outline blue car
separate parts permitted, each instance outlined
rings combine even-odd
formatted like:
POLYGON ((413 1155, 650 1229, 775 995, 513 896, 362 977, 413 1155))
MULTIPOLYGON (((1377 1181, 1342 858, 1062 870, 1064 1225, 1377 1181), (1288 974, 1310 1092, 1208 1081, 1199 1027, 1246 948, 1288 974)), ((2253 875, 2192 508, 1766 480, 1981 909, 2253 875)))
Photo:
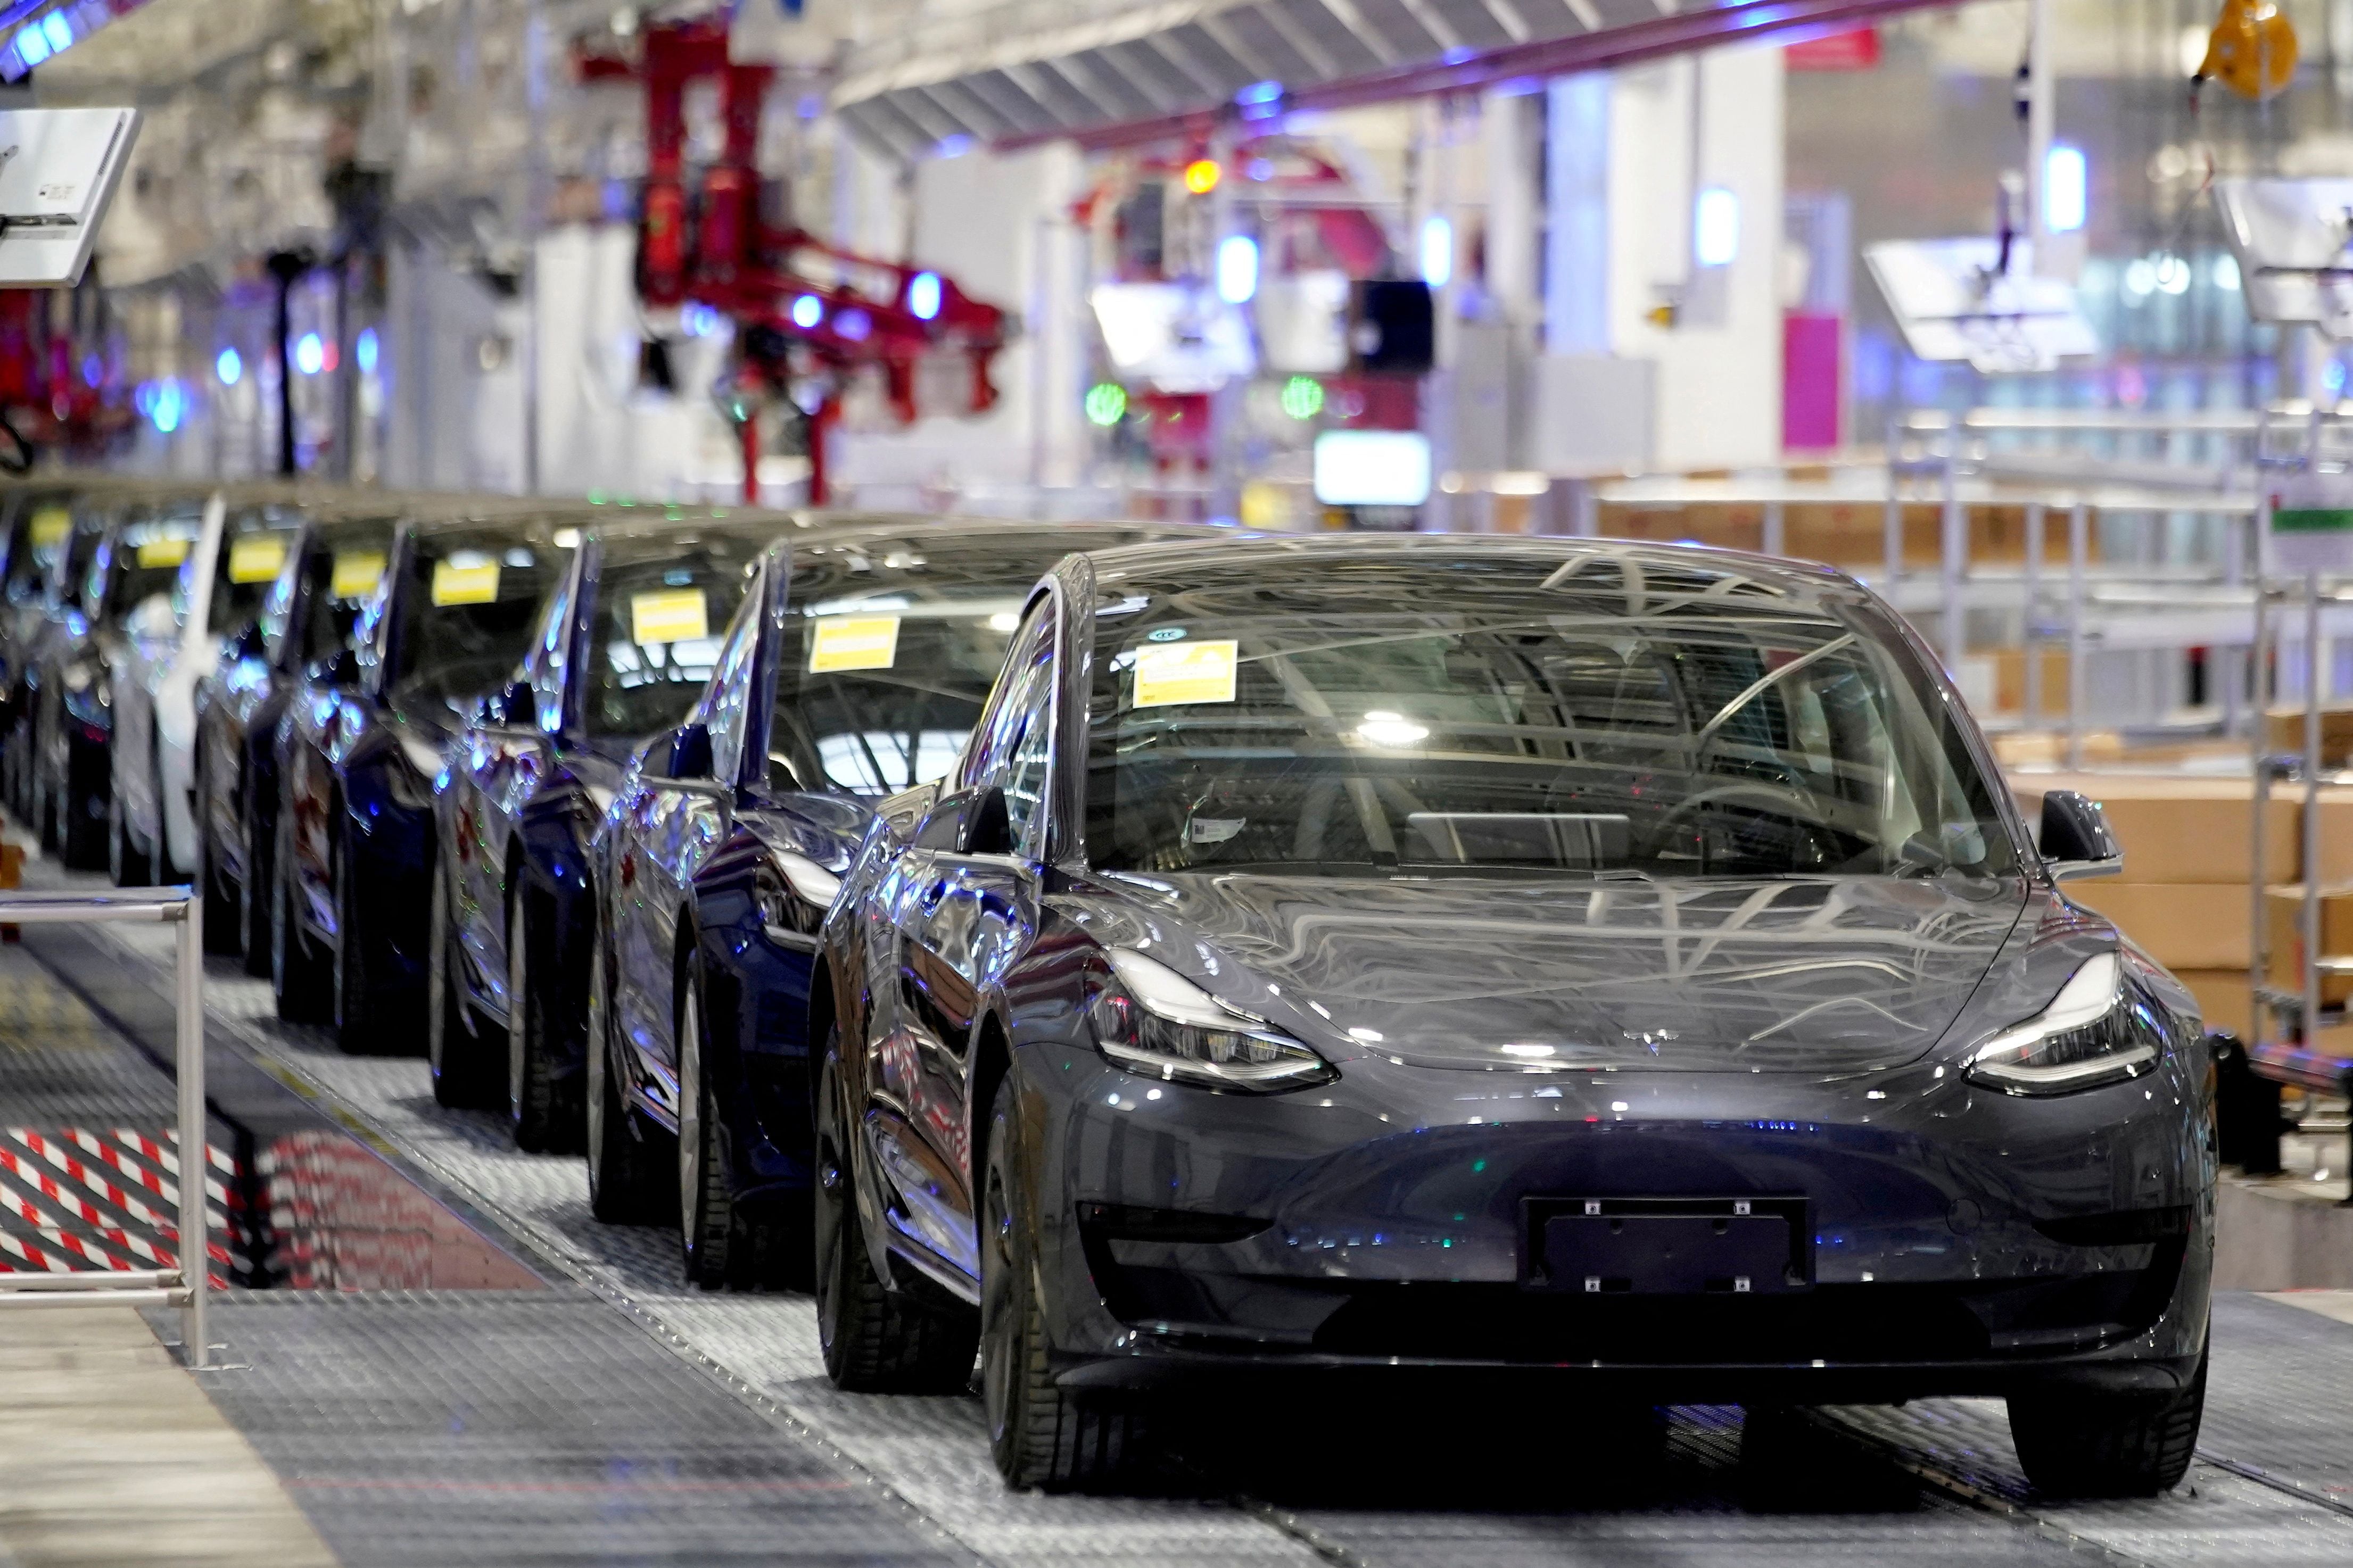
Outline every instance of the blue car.
POLYGON ((437 795, 438 842, 428 943, 428 1050, 437 1098, 445 1105, 508 1109, 520 1147, 578 1152, 583 1121, 585 991, 594 921, 588 869, 593 835, 636 750, 649 734, 671 725, 710 677, 720 635, 738 610, 762 550, 781 533, 809 525, 772 513, 590 529, 524 658, 450 748, 447 782, 437 795))
POLYGON ((654 1222, 677 1207, 687 1277, 704 1287, 803 1282, 811 1269, 812 1133, 807 1010, 816 932, 881 799, 944 773, 960 752, 1000 665, 1029 586, 1069 551, 1157 539, 1214 537, 1208 531, 1168 526, 909 521, 858 521, 773 546, 762 557, 707 686, 682 724, 646 745, 604 818, 595 870, 600 938, 590 955, 586 1139, 594 1212, 606 1220, 654 1222))
POLYGON ((279 800, 276 733, 294 688, 313 666, 323 671, 354 645, 361 613, 379 584, 397 519, 396 506, 377 500, 343 510, 311 502, 263 600, 260 616, 225 645, 220 664, 197 688, 193 787, 198 833, 199 882, 206 900, 205 936, 216 952, 242 952, 248 974, 269 973, 272 851, 279 800))
POLYGON ((403 523, 395 535, 382 581, 356 626, 355 646, 302 671, 278 727, 279 811, 272 852, 271 976, 280 1018, 333 1024, 343 1049, 361 1050, 424 1035, 435 789, 448 742, 484 694, 499 688, 539 634, 549 593, 567 574, 578 531, 562 517, 534 510, 403 523))

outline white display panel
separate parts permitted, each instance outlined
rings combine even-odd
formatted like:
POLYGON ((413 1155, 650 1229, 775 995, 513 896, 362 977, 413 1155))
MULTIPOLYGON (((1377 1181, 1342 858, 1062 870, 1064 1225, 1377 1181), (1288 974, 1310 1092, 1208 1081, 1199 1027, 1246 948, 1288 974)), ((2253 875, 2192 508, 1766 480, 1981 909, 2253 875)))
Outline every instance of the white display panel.
POLYGON ((2099 353, 2098 337, 2079 310, 2073 283, 2033 275, 2030 243, 2013 241, 2006 272, 1998 241, 1985 237, 1936 240, 1883 242, 1865 248, 1866 260, 1915 355, 1923 360, 1964 362, 1987 374, 2047 371, 2064 359, 2099 353))
POLYGON ((1159 392, 1174 395, 1208 393, 1255 372, 1256 359, 1248 325, 1239 309, 1200 287, 1169 283, 1099 284, 1089 296, 1109 357, 1123 381, 1145 381, 1159 392))
POLYGON ((1327 430, 1317 436, 1314 451, 1314 488, 1317 501, 1328 506, 1366 507, 1417 507, 1428 500, 1431 487, 1432 462, 1429 438, 1416 431, 1327 430))
POLYGON ((140 111, 132 109, 0 110, 0 287, 69 286, 79 281, 88 264, 100 222, 119 182, 140 124, 140 111))

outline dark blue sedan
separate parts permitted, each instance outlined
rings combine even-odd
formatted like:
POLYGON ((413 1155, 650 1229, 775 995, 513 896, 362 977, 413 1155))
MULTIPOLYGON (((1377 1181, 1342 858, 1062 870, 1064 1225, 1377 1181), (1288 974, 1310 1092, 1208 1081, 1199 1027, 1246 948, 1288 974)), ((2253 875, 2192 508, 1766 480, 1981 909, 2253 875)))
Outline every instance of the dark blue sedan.
POLYGON ((771 547, 757 564, 746 602, 717 652, 713 675, 682 725, 645 746, 605 817, 596 872, 602 939, 591 952, 586 1141, 595 1212, 607 1221, 655 1221, 677 1204, 687 1277, 706 1287, 803 1282, 811 1260, 811 1128, 807 1007, 816 932, 880 800, 947 770, 980 712, 1030 586, 1067 552, 1146 540, 1207 536, 1208 531, 1166 526, 907 521, 858 521, 771 547))
POLYGON ((738 610, 762 549, 786 531, 809 526, 773 513, 591 529, 552 602, 544 633, 449 752, 447 781, 437 795, 438 826, 429 950, 428 1044, 437 1097, 443 1104, 507 1108, 521 1148, 579 1151, 586 1010, 582 1005, 595 913, 587 895, 590 840, 637 747, 651 733, 674 724, 710 677, 723 630, 738 610))
POLYGON ((382 584, 361 616, 353 648, 302 671, 277 731, 280 797, 273 850, 272 979, 280 1016, 290 1021, 332 1022, 347 1051, 423 1035, 436 786, 449 741, 486 692, 495 691, 544 627, 543 605, 570 564, 578 532, 567 519, 531 509, 402 525, 396 532, 382 584))

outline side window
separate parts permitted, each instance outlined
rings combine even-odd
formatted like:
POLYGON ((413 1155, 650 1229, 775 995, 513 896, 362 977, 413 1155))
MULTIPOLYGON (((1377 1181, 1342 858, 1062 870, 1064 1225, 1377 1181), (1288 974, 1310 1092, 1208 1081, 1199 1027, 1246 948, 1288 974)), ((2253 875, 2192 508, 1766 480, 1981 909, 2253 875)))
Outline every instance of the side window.
POLYGON ((733 784, 738 778, 745 734, 764 595, 756 584, 741 607, 727 637, 703 707, 703 720, 711 733, 714 781, 733 784))
POLYGON ((1036 853, 1042 832, 1047 769, 1050 757, 1053 684, 1054 602, 1050 598, 1038 604, 1013 642, 995 691, 978 726, 965 778, 968 787, 994 784, 1004 792, 1014 842, 1026 853, 1036 853))

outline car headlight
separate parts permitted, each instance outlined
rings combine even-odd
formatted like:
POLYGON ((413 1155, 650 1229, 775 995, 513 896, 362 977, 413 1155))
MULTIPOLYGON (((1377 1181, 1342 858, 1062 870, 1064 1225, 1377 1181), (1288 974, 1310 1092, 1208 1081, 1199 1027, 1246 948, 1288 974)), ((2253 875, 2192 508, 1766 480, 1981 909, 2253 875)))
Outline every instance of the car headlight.
POLYGON ((2165 1039, 2164 1027, 2139 990, 2126 983, 2121 955, 2109 952, 2084 962, 2042 1012, 1994 1036, 1972 1052, 1964 1071, 1972 1081, 2014 1095, 2041 1097, 2073 1092, 2135 1078, 2155 1063, 2165 1039))
POLYGON ((1140 1074, 1215 1089, 1269 1093, 1329 1082, 1337 1071, 1310 1047, 1219 1001, 1174 970, 1132 949, 1110 949, 1105 953, 1112 973, 1097 976, 1087 1009, 1097 1047, 1114 1063, 1140 1074))
POLYGON ((772 856, 776 870, 782 873, 782 881, 765 870, 755 882, 755 896, 764 930, 771 941, 791 948, 807 948, 839 892, 841 879, 804 856, 780 850, 772 856))

